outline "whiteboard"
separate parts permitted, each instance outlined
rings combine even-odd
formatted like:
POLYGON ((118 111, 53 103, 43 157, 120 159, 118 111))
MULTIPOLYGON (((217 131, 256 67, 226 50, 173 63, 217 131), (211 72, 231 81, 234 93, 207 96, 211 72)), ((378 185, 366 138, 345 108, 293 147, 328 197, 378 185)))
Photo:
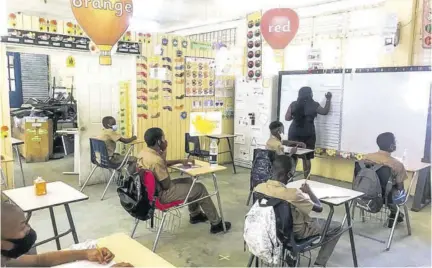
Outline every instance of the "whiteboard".
POLYGON ((304 71, 280 72, 280 92, 278 118, 284 124, 285 130, 285 139, 288 139, 288 132, 292 121, 286 121, 285 116, 287 109, 292 102, 297 100, 298 92, 301 87, 308 86, 312 88, 314 100, 320 103, 323 108, 325 104, 325 93, 332 92, 333 96, 330 111, 328 115, 324 116, 319 115, 315 121, 316 134, 317 138, 316 143, 316 147, 334 149, 338 150, 340 146, 341 130, 341 119, 343 92, 343 76, 342 69, 336 69, 334 70, 322 70, 310 72, 304 71))
POLYGON ((349 71, 345 74, 344 85, 343 110, 341 150, 349 152, 368 153, 377 151, 376 137, 382 132, 391 132, 395 134, 397 146, 394 156, 401 158, 406 148, 407 152, 407 160, 418 161, 423 157, 426 132, 426 125, 432 76, 431 71, 419 71, 422 67, 395 67, 393 68, 357 69, 355 73, 349 71), (416 71, 402 71, 405 70, 418 70, 416 71))

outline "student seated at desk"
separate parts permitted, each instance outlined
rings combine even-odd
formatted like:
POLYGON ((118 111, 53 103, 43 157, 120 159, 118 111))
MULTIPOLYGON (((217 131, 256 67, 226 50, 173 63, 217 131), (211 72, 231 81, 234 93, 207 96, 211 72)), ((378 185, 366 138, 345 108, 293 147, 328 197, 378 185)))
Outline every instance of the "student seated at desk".
MULTIPOLYGON (((180 163, 186 165, 190 162, 194 164, 193 160, 184 159, 180 160, 166 160, 168 142, 165 138, 164 133, 161 128, 150 128, 145 132, 144 139, 148 147, 144 149, 139 153, 138 160, 138 166, 152 171, 157 181, 157 189, 159 192, 159 199, 161 203, 168 203, 179 200, 184 200, 189 192, 192 182, 192 178, 183 178, 171 180, 168 170, 169 167, 180 163)), ((215 234, 223 231, 223 226, 222 221, 210 197, 191 204, 188 206, 190 214, 190 223, 195 224, 209 220, 211 224, 210 232, 215 234)), ((203 184, 196 182, 190 193, 188 201, 193 201, 209 195, 206 188, 203 184)), ((226 230, 230 230, 231 222, 225 222, 226 230)))
MULTIPOLYGON (((110 160, 113 164, 120 165, 126 156, 115 153, 117 140, 125 144, 131 143, 137 139, 136 135, 130 138, 124 138, 117 132, 118 128, 115 118, 109 116, 103 117, 102 123, 104 128, 101 134, 96 138, 105 142, 110 160)), ((127 167, 129 174, 133 174, 136 169, 136 157, 130 156, 128 160, 128 167, 127 167)))
MULTIPOLYGON (((394 182, 394 190, 403 190, 404 186, 403 182, 408 178, 407 173, 404 166, 400 161, 390 155, 392 152, 396 151, 396 140, 394 134, 390 132, 386 132, 379 135, 376 140, 379 150, 378 152, 365 155, 364 158, 365 160, 373 163, 382 165, 390 167, 392 172, 392 178, 394 182)), ((388 206, 390 210, 389 220, 388 227, 391 228, 396 214, 396 210, 391 202, 392 202, 392 198, 385 197, 383 198, 388 198, 388 206)), ((397 220, 398 223, 403 222, 404 215, 401 211, 397 220)), ((385 189, 386 185, 380 185, 385 189)), ((388 182, 379 182, 384 183, 388 182)))
MULTIPOLYGON (((17 206, 7 203, 2 202, 1 207, 1 267, 49 267, 82 260, 103 264, 107 264, 116 257, 106 248, 82 250, 65 250, 33 255, 26 255, 34 244, 37 238, 36 232, 26 223, 26 219, 22 210, 17 206)), ((125 263, 119 263, 111 267, 132 267, 132 265, 125 263)))
MULTIPOLYGON (((258 185, 253 191, 261 193, 267 196, 277 198, 286 201, 292 205, 293 229, 295 238, 299 240, 319 235, 323 232, 326 220, 319 218, 312 218, 308 215, 312 211, 319 213, 323 211, 321 203, 310 188, 308 184, 303 184, 300 189, 291 188, 287 188, 286 184, 293 175, 291 169, 291 162, 289 157, 285 155, 277 155, 273 163, 273 177, 266 182, 258 185)), ((325 266, 333 251, 340 237, 337 233, 341 230, 341 224, 337 222, 331 222, 326 235, 326 239, 335 238, 322 246, 315 262, 315 266, 325 266)))
POLYGON ((277 121, 273 121, 269 126, 270 132, 271 132, 271 136, 267 142, 266 145, 266 149, 269 150, 274 151, 277 153, 275 154, 283 155, 284 153, 284 149, 283 145, 293 147, 290 152, 291 156, 292 155, 296 153, 296 148, 294 147, 306 148, 306 144, 302 143, 303 142, 287 141, 283 141, 282 143, 282 136, 284 132, 284 126, 281 122, 277 121))

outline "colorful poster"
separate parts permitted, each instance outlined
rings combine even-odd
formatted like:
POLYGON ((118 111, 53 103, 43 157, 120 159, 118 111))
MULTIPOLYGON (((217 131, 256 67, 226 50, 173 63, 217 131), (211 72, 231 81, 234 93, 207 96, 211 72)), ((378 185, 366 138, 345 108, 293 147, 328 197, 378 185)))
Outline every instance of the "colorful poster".
POLYGON ((214 135, 222 134, 222 112, 192 112, 190 115, 190 132, 189 130, 191 136, 214 135))
POLYGON ((185 93, 186 97, 193 97, 214 96, 215 92, 215 80, 214 59, 206 58, 186 57, 186 74, 185 93))

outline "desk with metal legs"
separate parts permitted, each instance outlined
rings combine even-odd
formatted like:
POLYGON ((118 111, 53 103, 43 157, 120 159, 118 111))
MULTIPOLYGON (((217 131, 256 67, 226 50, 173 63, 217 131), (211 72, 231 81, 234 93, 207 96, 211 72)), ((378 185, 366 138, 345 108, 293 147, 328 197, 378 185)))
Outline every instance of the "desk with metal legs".
MULTIPOLYGON (((344 205, 346 214, 342 223, 342 230, 339 232, 342 233, 348 231, 350 240, 351 249, 353 261, 353 266, 358 267, 357 257, 356 253, 353 230, 352 219, 350 213, 350 206, 353 200, 365 194, 363 193, 348 189, 332 185, 308 180, 307 182, 314 193, 320 201, 330 207, 330 211, 322 234, 319 243, 323 243, 333 217, 334 211, 334 207, 337 206, 344 205), (345 228, 345 221, 347 221, 347 225, 345 228), (332 196, 327 196, 330 192, 332 196)), ((296 180, 298 181, 291 182, 287 184, 287 188, 300 188, 302 184, 304 184, 306 180, 296 180)))

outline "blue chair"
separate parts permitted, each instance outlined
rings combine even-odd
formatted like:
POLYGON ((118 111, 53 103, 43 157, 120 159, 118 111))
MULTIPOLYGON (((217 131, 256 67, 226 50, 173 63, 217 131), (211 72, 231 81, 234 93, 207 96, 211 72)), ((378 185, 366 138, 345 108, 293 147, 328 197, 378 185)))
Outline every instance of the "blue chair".
POLYGON ((121 164, 115 164, 111 162, 108 153, 106 145, 104 141, 93 138, 90 138, 90 142, 91 162, 94 166, 91 172, 84 183, 80 191, 82 192, 86 186, 88 182, 98 167, 104 169, 106 169, 112 172, 111 176, 103 193, 101 197, 102 201, 110 184, 113 179, 116 172, 120 172, 122 168, 124 168, 129 159, 129 155, 125 158, 121 164), (96 157, 99 156, 99 158, 96 157))
POLYGON ((188 160, 190 156, 198 157, 199 158, 204 159, 209 157, 209 151, 203 150, 201 150, 199 137, 197 136, 192 136, 188 133, 185 133, 185 151, 188 155, 188 160), (190 149, 190 146, 191 142, 194 146, 193 150, 190 149))

